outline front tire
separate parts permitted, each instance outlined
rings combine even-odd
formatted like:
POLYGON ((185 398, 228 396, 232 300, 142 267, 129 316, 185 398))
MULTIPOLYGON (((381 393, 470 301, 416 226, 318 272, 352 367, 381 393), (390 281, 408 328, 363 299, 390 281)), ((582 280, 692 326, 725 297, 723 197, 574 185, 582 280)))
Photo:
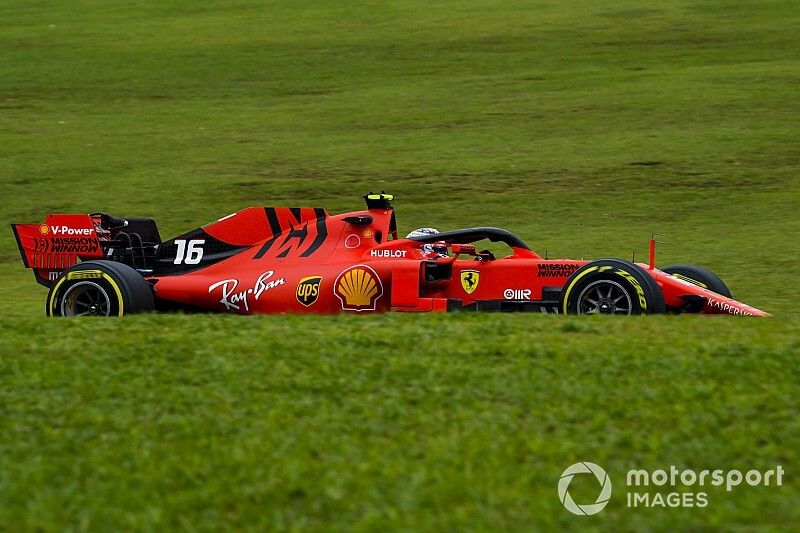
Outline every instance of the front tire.
POLYGON ((117 316, 154 311, 154 298, 152 289, 139 272, 126 265, 110 261, 89 261, 77 264, 63 272, 50 290, 46 304, 46 312, 48 316, 117 316))
POLYGON ((732 298, 730 290, 724 282, 716 274, 709 270, 698 266, 686 264, 680 264, 676 265, 672 265, 660 270, 679 279, 710 290, 728 298, 732 298))
POLYGON ((565 314, 588 314, 626 315, 657 314, 666 311, 662 292, 653 278, 640 267, 627 261, 616 259, 601 259, 587 264, 575 271, 565 284, 561 292, 560 311, 565 314))

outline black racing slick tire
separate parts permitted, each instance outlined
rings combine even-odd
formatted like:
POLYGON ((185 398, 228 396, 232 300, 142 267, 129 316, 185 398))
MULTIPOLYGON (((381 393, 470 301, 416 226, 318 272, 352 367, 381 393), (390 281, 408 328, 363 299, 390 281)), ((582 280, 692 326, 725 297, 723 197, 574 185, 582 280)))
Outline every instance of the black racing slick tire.
POLYGON ((630 262, 618 259, 600 259, 587 264, 573 273, 562 288, 559 311, 565 314, 588 314, 628 315, 657 314, 665 312, 664 298, 660 288, 653 278, 640 267, 630 262))
POLYGON ((155 306, 152 286, 134 269, 121 263, 101 260, 82 262, 65 270, 51 288, 46 303, 46 315, 51 316, 118 316, 153 311, 155 306))
POLYGON ((732 298, 730 290, 724 282, 716 274, 709 270, 698 266, 686 264, 680 264, 676 265, 671 265, 660 270, 682 280, 710 290, 728 298, 732 298))

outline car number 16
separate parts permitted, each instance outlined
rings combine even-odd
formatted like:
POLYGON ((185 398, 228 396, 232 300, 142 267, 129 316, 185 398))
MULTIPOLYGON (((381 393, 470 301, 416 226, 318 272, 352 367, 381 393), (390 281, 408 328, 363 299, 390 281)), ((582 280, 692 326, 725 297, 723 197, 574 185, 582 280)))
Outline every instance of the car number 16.
POLYGON ((199 264, 203 257, 204 251, 202 247, 206 240, 189 240, 187 246, 187 241, 182 239, 174 241, 177 246, 177 252, 173 263, 177 265, 183 264, 194 265, 199 264))

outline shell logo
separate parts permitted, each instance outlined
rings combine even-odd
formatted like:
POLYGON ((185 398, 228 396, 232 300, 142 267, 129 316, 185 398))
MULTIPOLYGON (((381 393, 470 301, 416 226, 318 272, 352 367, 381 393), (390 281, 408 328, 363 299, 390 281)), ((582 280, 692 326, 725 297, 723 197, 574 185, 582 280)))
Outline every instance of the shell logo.
POLYGON ((49 233, 50 229, 48 225, 46 224, 41 224, 39 227, 39 231, 42 235, 46 235, 49 233))
POLYGON ((365 265, 356 265, 342 272, 338 277, 334 285, 334 292, 341 302, 343 310, 358 311, 374 311, 378 300, 383 294, 383 287, 380 279, 373 269, 365 265))

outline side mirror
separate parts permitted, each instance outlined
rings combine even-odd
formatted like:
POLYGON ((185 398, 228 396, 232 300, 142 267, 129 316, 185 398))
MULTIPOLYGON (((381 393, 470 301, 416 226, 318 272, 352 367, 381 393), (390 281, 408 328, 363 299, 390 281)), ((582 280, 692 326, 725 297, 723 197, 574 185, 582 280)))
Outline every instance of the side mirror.
POLYGON ((476 249, 475 245, 469 244, 452 244, 451 247, 452 252, 456 254, 461 254, 475 256, 477 255, 476 249))

